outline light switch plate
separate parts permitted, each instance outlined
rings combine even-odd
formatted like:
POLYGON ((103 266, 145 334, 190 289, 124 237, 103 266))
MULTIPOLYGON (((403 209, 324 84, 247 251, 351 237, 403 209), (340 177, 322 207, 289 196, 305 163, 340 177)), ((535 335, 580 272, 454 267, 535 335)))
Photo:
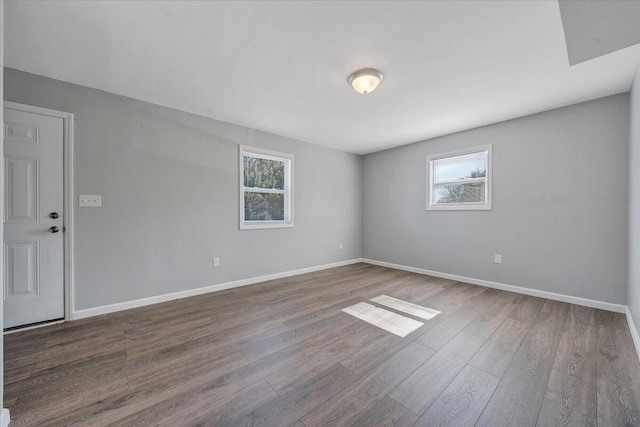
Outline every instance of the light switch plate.
POLYGON ((99 195, 80 195, 78 196, 79 200, 79 207, 101 207, 101 196, 99 195))

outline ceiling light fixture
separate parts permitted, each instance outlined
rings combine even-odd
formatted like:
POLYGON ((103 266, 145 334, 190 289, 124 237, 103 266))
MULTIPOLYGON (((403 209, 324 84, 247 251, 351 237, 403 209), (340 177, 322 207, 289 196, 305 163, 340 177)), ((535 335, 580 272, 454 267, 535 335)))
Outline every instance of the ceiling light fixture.
POLYGON ((371 92, 376 89, 376 88, 383 79, 382 73, 375 69, 369 68, 356 71, 349 77, 348 81, 356 91, 362 94, 367 94, 371 92))

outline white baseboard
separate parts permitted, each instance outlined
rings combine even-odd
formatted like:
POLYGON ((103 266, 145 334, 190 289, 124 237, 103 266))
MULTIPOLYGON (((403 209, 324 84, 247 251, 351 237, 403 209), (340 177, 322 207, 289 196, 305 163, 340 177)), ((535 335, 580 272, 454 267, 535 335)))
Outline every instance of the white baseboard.
POLYGON ((472 278, 418 268, 374 260, 368 259, 362 259, 362 262, 385 267, 401 270, 467 283, 533 296, 595 308, 620 313, 625 313, 626 307, 625 305, 606 302, 588 299, 546 291, 510 285, 479 279, 472 278))
POLYGON ((633 341, 636 351, 639 361, 640 359, 640 336, 632 317, 630 310, 627 305, 626 310, 626 316, 633 341))
POLYGON ((361 258, 310 267, 278 273, 245 279, 219 284, 150 297, 81 310, 73 311, 71 315, 71 320, 76 320, 149 305, 179 299, 215 292, 238 287, 250 285, 271 280, 328 269, 363 262, 361 258))
POLYGON ((5 427, 9 426, 10 420, 10 413, 9 409, 5 408, 3 408, 1 413, 0 414, 0 427, 5 427))

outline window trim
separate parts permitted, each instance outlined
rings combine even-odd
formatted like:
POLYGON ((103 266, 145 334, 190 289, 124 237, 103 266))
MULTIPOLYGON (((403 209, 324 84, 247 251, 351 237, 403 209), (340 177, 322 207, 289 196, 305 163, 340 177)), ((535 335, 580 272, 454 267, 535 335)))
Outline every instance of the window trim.
POLYGON ((492 210, 492 144, 475 147, 427 156, 426 161, 427 168, 426 179, 426 194, 427 198, 426 205, 426 210, 466 210, 470 211, 487 210, 492 210), (470 154, 480 153, 487 152, 487 174, 486 178, 470 178, 465 182, 481 182, 486 180, 485 197, 486 203, 470 203, 448 204, 437 204, 433 203, 433 190, 435 186, 433 172, 434 174, 433 162, 442 159, 462 156, 470 154))
POLYGON ((239 145, 239 230, 262 229, 291 228, 294 227, 294 212, 293 208, 294 198, 293 172, 294 164, 294 157, 293 155, 255 147, 239 145), (243 159, 245 154, 249 154, 255 157, 270 160, 285 161, 285 186, 284 190, 274 189, 268 189, 249 187, 244 188, 244 163, 243 159), (284 205, 285 220, 281 221, 245 221, 244 217, 245 213, 244 198, 245 191, 252 192, 284 194, 284 205))

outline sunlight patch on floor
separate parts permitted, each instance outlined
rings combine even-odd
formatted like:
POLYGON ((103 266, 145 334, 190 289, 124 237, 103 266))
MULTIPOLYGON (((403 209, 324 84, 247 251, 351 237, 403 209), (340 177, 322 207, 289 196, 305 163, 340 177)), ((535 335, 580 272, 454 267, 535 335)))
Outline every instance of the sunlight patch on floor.
POLYGON ((423 319, 428 320, 436 316, 441 313, 440 311, 421 306, 384 295, 380 295, 369 300, 376 303, 423 319))
POLYGON ((423 323, 403 316, 398 314, 372 305, 365 302, 361 302, 346 308, 342 309, 342 311, 353 316, 389 332, 393 333, 401 337, 405 337, 412 332, 419 328, 423 323))

